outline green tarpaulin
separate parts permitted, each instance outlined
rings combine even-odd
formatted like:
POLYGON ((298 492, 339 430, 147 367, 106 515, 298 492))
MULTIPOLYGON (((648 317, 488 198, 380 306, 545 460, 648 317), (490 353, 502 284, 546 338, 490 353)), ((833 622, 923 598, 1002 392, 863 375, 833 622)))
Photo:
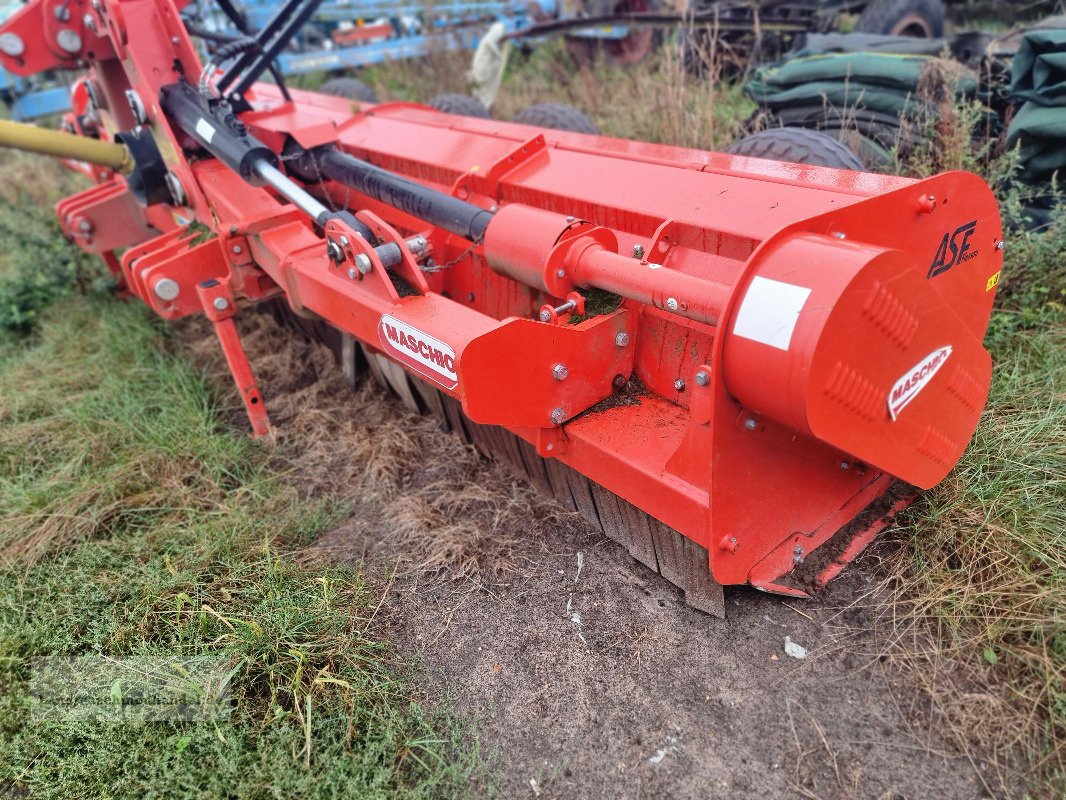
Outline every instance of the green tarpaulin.
POLYGON ((1050 181, 1054 173, 1063 172, 1066 167, 1066 29, 1030 30, 1023 36, 1013 62, 1011 89, 1012 96, 1021 102, 1010 123, 1007 136, 1007 147, 1019 145, 1022 167, 1021 179, 1034 184, 1050 181))

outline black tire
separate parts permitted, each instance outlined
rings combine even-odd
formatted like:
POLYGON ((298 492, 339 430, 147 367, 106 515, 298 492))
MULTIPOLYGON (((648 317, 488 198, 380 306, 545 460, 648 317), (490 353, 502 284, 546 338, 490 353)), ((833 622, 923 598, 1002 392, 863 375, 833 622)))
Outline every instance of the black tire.
POLYGON ((325 81, 319 88, 320 93, 344 98, 356 101, 376 104, 380 102, 375 92, 359 79, 350 77, 336 77, 325 81))
POLYGON ((945 18, 945 6, 941 0, 872 0, 863 10, 856 23, 854 31, 858 32, 885 35, 913 36, 919 38, 938 38, 944 36, 945 18))
POLYGON ((491 119, 491 113, 481 101, 473 96, 454 93, 447 93, 436 96, 425 104, 444 113, 483 119, 491 119))
POLYGON ((583 113, 577 109, 568 105, 555 103, 545 103, 530 106, 520 112, 515 116, 513 121, 520 124, 588 134, 599 135, 600 131, 597 125, 583 113))
POLYGON ((864 166, 855 154, 835 138, 816 131, 800 128, 775 128, 754 133, 733 144, 726 152, 732 154, 802 164, 860 171, 864 171, 864 166))

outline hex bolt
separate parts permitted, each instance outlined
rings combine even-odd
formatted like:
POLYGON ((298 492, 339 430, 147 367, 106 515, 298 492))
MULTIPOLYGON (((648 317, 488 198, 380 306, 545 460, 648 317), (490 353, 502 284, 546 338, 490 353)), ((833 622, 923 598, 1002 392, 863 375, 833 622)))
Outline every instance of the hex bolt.
POLYGON ((998 251, 1003 251, 1005 246, 1005 242, 1002 240, 998 240, 995 245, 995 249, 998 251))
POLYGON ((347 274, 350 279, 355 280, 359 274, 355 268, 353 267, 348 269, 347 274))
POLYGON ((831 235, 836 238, 841 239, 846 239, 845 233, 841 231, 834 231, 831 235))
POLYGON ((229 302, 226 298, 222 297, 216 297, 213 301, 212 306, 218 311, 222 311, 226 310, 229 306, 229 302))
POLYGON ((701 370, 696 373, 695 378, 696 383, 700 386, 705 386, 709 385, 710 381, 710 377, 709 373, 705 370, 701 370))
POLYGON ((355 264, 360 274, 365 275, 370 273, 372 269, 372 263, 366 254, 360 253, 355 258, 355 264))
POLYGON ((54 15, 56 19, 62 22, 70 21, 70 11, 65 2, 63 5, 57 6, 54 10, 54 15))
POLYGON ((801 564, 804 560, 804 548, 799 545, 795 545, 794 551, 793 560, 795 564, 801 564))
POLYGON ((645 250, 642 244, 635 244, 632 249, 632 254, 634 258, 639 259, 643 259, 645 255, 645 250))
POLYGON ((615 390, 620 390, 624 389, 627 383, 625 376, 618 374, 613 378, 612 384, 615 390))
POLYGON ((755 419, 750 417, 744 421, 744 427, 749 431, 755 431, 758 427, 757 423, 755 419))
POLYGON ((85 28, 91 32, 96 32, 96 23, 95 19, 92 14, 86 13, 83 17, 83 24, 85 28))
POLYGON ((164 181, 170 193, 173 204, 177 206, 184 206, 187 202, 187 197, 180 180, 174 172, 168 171, 164 179, 164 181))
POLYGON ((561 408, 555 408, 551 413, 551 419, 552 423, 558 425, 563 423, 566 418, 565 411, 561 408))
POLYGON ((564 269, 560 269, 556 272, 556 276, 561 279, 566 277, 566 273, 564 269))
POLYGON ((841 471, 846 471, 850 469, 850 463, 846 461, 842 461, 838 464, 841 471))
POLYGON ((349 241, 346 235, 340 235, 339 240, 340 244, 344 247, 346 247, 349 245, 349 241))
POLYGON ((577 219, 573 216, 567 216, 566 219, 567 223, 574 223, 577 219))
POLYGON ((671 297, 666 300, 666 307, 671 311, 677 312, 679 306, 678 299, 671 297))
POLYGON ((158 298, 166 302, 174 301, 180 293, 180 286, 176 281, 170 278, 162 278, 155 282, 153 288, 154 292, 158 298))
POLYGON ((539 317, 541 322, 546 323, 551 322, 551 315, 549 311, 545 310, 540 312, 539 317))
POLYGON ((239 254, 243 251, 240 245, 234 244, 231 249, 234 254, 239 254))
POLYGON ((558 381, 564 381, 568 376, 568 369, 565 364, 555 364, 553 368, 553 377, 558 381))
POLYGON ((170 40, 170 41, 172 45, 177 46, 180 42, 180 40, 178 36, 172 36, 170 40))
POLYGON ((144 125, 147 121, 147 112, 143 103, 137 92, 132 89, 126 89, 125 94, 126 98, 134 117, 135 121, 138 125, 144 125))
POLYGON ((674 381, 674 389, 680 392, 685 390, 686 386, 685 381, 679 378, 674 381))
POLYGON ((344 259, 344 254, 342 249, 339 244, 330 238, 327 243, 327 255, 336 263, 341 263, 344 259))
POLYGON ((90 232, 94 228, 90 220, 82 218, 78 223, 78 228, 80 232, 86 233, 90 232))
POLYGON ((630 341, 630 337, 628 333, 623 331, 616 334, 615 339, 615 343, 618 347, 622 348, 627 347, 630 341))

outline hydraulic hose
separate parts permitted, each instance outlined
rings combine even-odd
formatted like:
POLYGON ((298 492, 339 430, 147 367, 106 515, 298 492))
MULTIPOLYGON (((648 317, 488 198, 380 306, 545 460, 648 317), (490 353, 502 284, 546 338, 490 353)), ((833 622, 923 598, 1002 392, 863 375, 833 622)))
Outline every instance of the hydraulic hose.
POLYGON ((6 120, 0 120, 0 146, 62 158, 68 158, 108 167, 124 174, 130 173, 134 168, 134 161, 127 147, 121 143, 110 142, 6 120))
POLYGON ((493 212, 430 188, 356 158, 333 148, 321 148, 313 151, 303 151, 294 158, 286 158, 287 167, 306 181, 317 182, 324 178, 346 185, 365 195, 433 225, 474 242, 482 241, 487 227, 493 216, 493 212))

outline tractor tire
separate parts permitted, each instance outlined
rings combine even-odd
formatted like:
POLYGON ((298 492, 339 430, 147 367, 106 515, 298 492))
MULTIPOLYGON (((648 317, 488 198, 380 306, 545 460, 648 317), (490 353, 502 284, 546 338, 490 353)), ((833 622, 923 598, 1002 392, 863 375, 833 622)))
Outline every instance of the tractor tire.
POLYGON ((777 128, 758 132, 745 137, 732 145, 726 152, 733 154, 794 163, 859 171, 865 171, 864 166, 855 154, 835 138, 819 132, 802 128, 777 128))
POLYGON ((320 87, 318 91, 324 94, 340 97, 355 101, 375 104, 381 102, 372 89, 359 79, 350 77, 336 77, 325 81, 320 87))
POLYGON ((883 35, 910 36, 918 38, 938 38, 944 36, 945 20, 945 6, 941 0, 872 0, 863 10, 856 23, 854 30, 858 32, 883 35))
POLYGON ((469 95, 453 93, 444 93, 429 100, 426 105, 444 113, 482 119, 491 119, 491 114, 488 108, 478 99, 469 95))
POLYGON ((518 113, 514 118, 515 123, 533 126, 580 133, 596 135, 601 134, 598 126, 582 112, 569 105, 554 103, 546 103, 530 106, 518 113))

